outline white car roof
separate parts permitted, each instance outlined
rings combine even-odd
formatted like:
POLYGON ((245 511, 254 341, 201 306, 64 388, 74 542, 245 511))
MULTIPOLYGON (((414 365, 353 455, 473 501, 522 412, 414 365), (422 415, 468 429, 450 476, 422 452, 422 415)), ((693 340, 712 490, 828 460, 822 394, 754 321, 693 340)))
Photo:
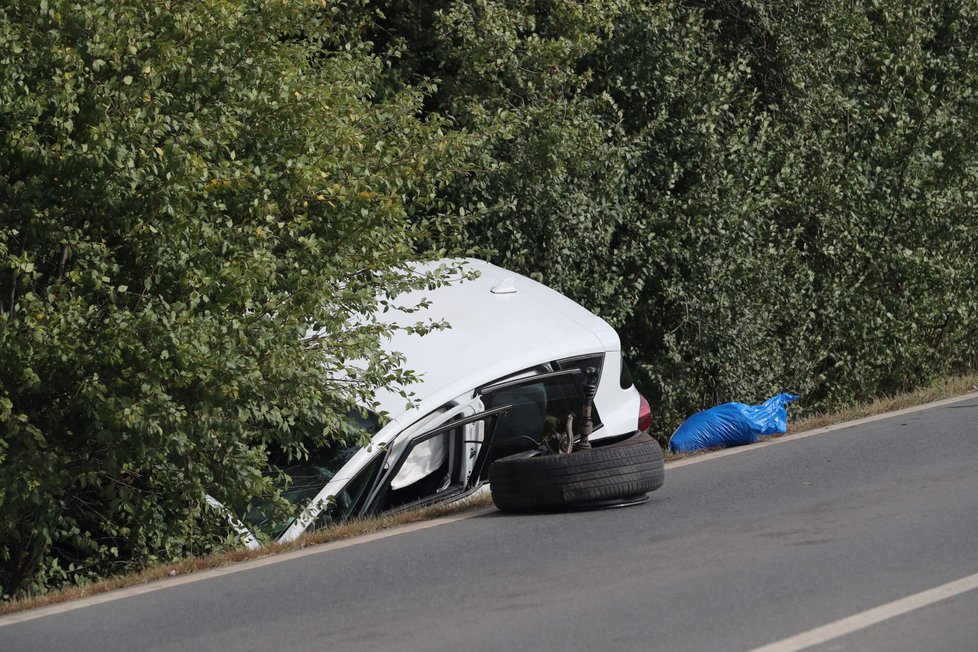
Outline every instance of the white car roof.
MULTIPOLYGON (((413 313, 393 311, 379 316, 382 321, 405 326, 429 319, 446 320, 452 328, 434 331, 422 336, 396 331, 383 348, 404 354, 406 368, 415 372, 421 381, 406 388, 420 403, 407 410, 405 398, 391 392, 382 392, 377 397, 380 409, 404 425, 470 390, 521 370, 551 361, 578 355, 621 350, 618 335, 609 324, 565 296, 531 279, 480 260, 464 259, 465 269, 479 271, 479 277, 473 280, 457 281, 434 290, 418 291, 397 297, 397 305, 416 305, 425 297, 430 303, 429 307, 413 313)), ((422 266, 430 269, 440 263, 432 263, 422 266)))

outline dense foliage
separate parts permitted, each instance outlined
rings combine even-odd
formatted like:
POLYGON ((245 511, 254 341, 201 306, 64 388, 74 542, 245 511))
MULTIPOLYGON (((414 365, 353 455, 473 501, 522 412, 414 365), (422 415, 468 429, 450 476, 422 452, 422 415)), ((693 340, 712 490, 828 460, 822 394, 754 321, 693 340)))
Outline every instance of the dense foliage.
POLYGON ((376 350, 375 297, 438 281, 402 273, 408 260, 470 250, 548 283, 608 319, 621 333, 637 382, 653 403, 658 435, 667 435, 688 412, 725 400, 757 401, 781 389, 800 393, 809 411, 919 385, 940 374, 978 366, 978 134, 978 7, 976 3, 642 0, 387 0, 160 3, 39 1, 0 4, 0 509, 0 594, 83 580, 121 567, 221 547, 227 534, 201 499, 208 492, 239 508, 270 488, 261 474, 269 445, 301 452, 320 438, 350 437, 342 415, 405 371, 376 350), (311 324, 323 330, 315 340, 301 338, 311 324))
POLYGON ((978 103, 973 82, 978 71, 978 7, 975 3, 758 1, 686 2, 569 2, 546 0, 415 3, 380 3, 378 47, 407 49, 411 55, 396 58, 402 79, 438 78, 440 90, 425 103, 431 112, 450 116, 485 140, 471 155, 472 168, 442 195, 468 217, 462 241, 485 249, 494 261, 544 280, 608 319, 620 330, 640 384, 658 412, 657 433, 665 437, 690 412, 725 400, 757 401, 781 389, 803 393, 806 409, 817 410, 919 385, 940 374, 975 366, 978 269, 978 103))
POLYGON ((139 563, 212 549, 225 541, 224 519, 203 502, 207 492, 235 508, 271 489, 262 474, 268 445, 300 454, 319 438, 347 436, 343 420, 354 402, 369 404, 372 390, 402 374, 396 361, 377 352, 379 326, 371 323, 377 295, 438 280, 399 273, 414 256, 412 243, 426 236, 408 218, 408 206, 423 205, 443 181, 452 137, 444 136, 437 121, 418 118, 422 92, 406 86, 379 99, 373 93, 383 64, 316 4, 221 1, 204 3, 84 2, 4 3, 0 20, 0 396, 0 593, 84 579, 139 563))

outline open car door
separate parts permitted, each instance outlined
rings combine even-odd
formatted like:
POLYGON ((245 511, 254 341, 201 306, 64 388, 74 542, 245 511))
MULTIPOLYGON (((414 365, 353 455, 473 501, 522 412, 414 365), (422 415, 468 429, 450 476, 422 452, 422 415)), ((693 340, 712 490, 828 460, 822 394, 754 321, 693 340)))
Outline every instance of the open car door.
POLYGON ((478 488, 483 471, 489 459, 492 439, 499 416, 509 410, 509 405, 484 411, 478 398, 469 403, 449 409, 421 433, 409 435, 406 442, 395 445, 384 466, 383 474, 366 503, 363 513, 368 514, 399 510, 463 497, 478 488))

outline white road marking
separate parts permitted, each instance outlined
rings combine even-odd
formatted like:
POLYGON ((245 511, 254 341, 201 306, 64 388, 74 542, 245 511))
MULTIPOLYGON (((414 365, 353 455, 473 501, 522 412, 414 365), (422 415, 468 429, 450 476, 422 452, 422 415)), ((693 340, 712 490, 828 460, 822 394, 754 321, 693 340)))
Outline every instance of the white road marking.
MULTIPOLYGON (((494 507, 489 507, 403 526, 375 533, 324 544, 316 545, 290 552, 232 564, 224 567, 193 573, 175 578, 162 580, 39 608, 23 611, 0 617, 0 627, 77 609, 172 587, 245 571, 302 557, 344 548, 476 517, 495 511, 494 507)), ((763 442, 757 444, 722 450, 667 463, 665 468, 672 469, 708 461, 735 454, 753 451, 772 445, 788 443, 838 430, 856 427, 864 424, 977 398, 978 392, 967 394, 895 411, 854 420, 763 442)))
POLYGON ((88 597, 15 613, 0 617, 0 627, 11 625, 50 615, 68 612, 81 608, 114 601, 167 588, 196 582, 288 561, 307 556, 345 548, 471 518, 495 511, 493 506, 467 512, 405 525, 390 529, 277 554, 172 578, 116 590, 88 597))
POLYGON ((836 621, 825 625, 755 649, 750 652, 794 652, 827 642, 885 621, 978 588, 978 573, 917 593, 836 621))

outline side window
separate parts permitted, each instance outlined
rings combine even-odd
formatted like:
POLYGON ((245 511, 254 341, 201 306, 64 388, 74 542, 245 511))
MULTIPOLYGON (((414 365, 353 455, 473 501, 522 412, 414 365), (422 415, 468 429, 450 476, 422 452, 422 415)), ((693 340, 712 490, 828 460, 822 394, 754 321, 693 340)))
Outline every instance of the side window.
POLYGON ((629 369, 623 356, 621 360, 620 381, 620 385, 621 389, 626 390, 632 387, 634 383, 629 369))
POLYGON ((390 482, 381 510, 385 511, 434 497, 451 487, 457 470, 462 443, 462 427, 453 429, 417 443, 405 457, 401 466, 390 482))
POLYGON ((567 394, 569 377, 565 377, 564 383, 530 382, 500 389, 483 395, 483 401, 489 407, 511 406, 509 412, 501 416, 492 443, 493 450, 492 459, 496 459, 513 453, 536 448, 544 437, 555 432, 559 425, 560 416, 558 407, 559 399, 567 394))
POLYGON ((502 410, 482 410, 482 402, 477 400, 478 410, 472 415, 473 405, 459 406, 451 420, 410 439, 368 501, 366 509, 371 512, 380 512, 398 509, 411 505, 422 505, 471 491, 476 487, 489 456, 489 448, 483 444, 492 434, 502 410))

